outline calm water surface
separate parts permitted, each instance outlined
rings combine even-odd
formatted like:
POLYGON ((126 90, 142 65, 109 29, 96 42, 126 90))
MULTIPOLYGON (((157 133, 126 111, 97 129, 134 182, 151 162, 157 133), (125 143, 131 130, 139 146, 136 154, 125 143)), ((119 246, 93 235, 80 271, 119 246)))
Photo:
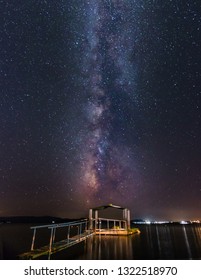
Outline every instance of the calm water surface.
MULTIPOLYGON (((137 225, 142 233, 127 237, 123 236, 93 236, 81 243, 52 256, 53 259, 84 259, 88 260, 107 259, 136 259, 138 260, 145 259, 149 260, 154 259, 201 259, 201 225, 137 225)), ((17 259, 19 254, 30 250, 32 236, 32 232, 30 229, 31 224, 2 224, 0 227, 0 259, 17 259)), ((43 232, 36 237, 36 246, 46 245, 49 241, 49 232, 43 232)), ((57 239, 62 238, 67 234, 63 231, 58 234, 57 239)))

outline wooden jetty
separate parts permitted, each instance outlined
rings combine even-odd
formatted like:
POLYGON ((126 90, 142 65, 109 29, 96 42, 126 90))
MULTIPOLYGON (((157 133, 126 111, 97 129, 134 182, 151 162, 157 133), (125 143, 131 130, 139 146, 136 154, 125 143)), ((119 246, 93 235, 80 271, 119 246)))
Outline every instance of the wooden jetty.
POLYGON ((89 223, 90 229, 94 231, 96 235, 130 235, 134 233, 136 233, 130 229, 130 212, 131 211, 126 208, 120 206, 112 205, 114 204, 110 204, 108 205, 102 206, 90 209, 89 212, 89 223), (121 219, 108 219, 99 217, 99 211, 101 211, 106 209, 108 208, 113 208, 117 209, 122 210, 123 214, 123 218, 121 219))
POLYGON ((127 236, 135 233, 139 233, 139 229, 132 230, 130 227, 130 211, 126 208, 125 208, 111 204, 103 206, 89 209, 89 219, 85 219, 72 222, 55 224, 46 225, 30 227, 33 231, 33 236, 31 246, 31 251, 24 253, 19 256, 20 259, 35 259, 46 255, 50 260, 51 255, 68 248, 85 240, 89 237, 93 235, 110 235, 127 236), (48 229, 50 232, 49 244, 39 248, 35 248, 35 244, 36 234, 37 230, 41 230, 42 229, 48 229), (114 208, 119 209, 123 211, 123 219, 111 219, 103 218, 99 217, 99 211, 103 210, 109 208, 114 208), (66 231, 66 238, 59 241, 55 241, 56 232, 63 227, 66 231))
POLYGON ((66 223, 53 224, 47 225, 30 227, 33 231, 33 236, 32 240, 31 249, 29 252, 22 253, 19 257, 21 259, 35 259, 45 255, 49 256, 48 257, 48 259, 50 259, 52 254, 59 252, 87 239, 88 237, 93 235, 95 233, 91 230, 87 230, 88 219, 66 223), (39 229, 49 229, 50 231, 50 237, 49 244, 41 247, 39 248, 35 248, 35 244, 36 234, 37 230, 41 230, 39 229), (60 229, 62 228, 66 228, 67 232, 66 239, 64 239, 60 241, 55 242, 56 230, 60 229), (71 229, 77 227, 77 233, 72 236, 71 235, 71 229))

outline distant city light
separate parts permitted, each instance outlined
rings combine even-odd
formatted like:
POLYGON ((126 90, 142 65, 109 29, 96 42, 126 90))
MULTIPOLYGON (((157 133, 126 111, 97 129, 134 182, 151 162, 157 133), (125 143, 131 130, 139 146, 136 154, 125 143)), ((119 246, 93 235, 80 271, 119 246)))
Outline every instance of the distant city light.
POLYGON ((200 224, 201 222, 201 220, 191 220, 187 221, 183 220, 179 221, 156 221, 144 220, 140 220, 138 221, 134 221, 131 223, 138 224, 169 224, 173 223, 186 224, 191 224, 195 223, 200 224))
POLYGON ((190 223, 201 223, 201 221, 199 220, 191 220, 190 223))

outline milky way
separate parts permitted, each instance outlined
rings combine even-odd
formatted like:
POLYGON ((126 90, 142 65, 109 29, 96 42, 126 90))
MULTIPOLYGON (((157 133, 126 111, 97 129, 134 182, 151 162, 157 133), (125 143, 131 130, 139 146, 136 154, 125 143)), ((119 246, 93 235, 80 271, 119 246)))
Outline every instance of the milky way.
MULTIPOLYGON (((87 124, 86 136, 82 146, 83 152, 83 158, 81 166, 81 180, 83 180, 83 189, 86 194, 86 202, 91 203, 98 202, 115 201, 120 202, 122 198, 128 196, 128 192, 133 195, 135 193, 134 166, 134 160, 127 146, 120 145, 121 139, 116 139, 115 135, 112 135, 115 123, 114 106, 117 110, 119 97, 119 103, 123 94, 128 100, 130 94, 134 95, 135 85, 135 69, 131 59, 134 42, 134 32, 127 19, 129 15, 129 1, 98 1, 90 0, 86 9, 88 13, 88 21, 86 25, 87 40, 85 50, 83 61, 83 71, 86 76, 84 83, 84 90, 88 96, 85 106, 85 112, 87 124)), ((120 126, 119 130, 125 129, 120 126)), ((121 106, 118 111, 121 113, 121 106)))

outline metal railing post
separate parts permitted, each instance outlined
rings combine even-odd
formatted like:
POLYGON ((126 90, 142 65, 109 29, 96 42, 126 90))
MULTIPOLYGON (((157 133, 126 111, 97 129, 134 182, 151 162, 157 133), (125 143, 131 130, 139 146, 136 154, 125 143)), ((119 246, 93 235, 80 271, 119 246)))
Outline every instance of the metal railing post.
POLYGON ((51 233, 49 247, 49 252, 48 259, 50 259, 52 250, 53 234, 54 230, 54 228, 51 228, 51 233))
POLYGON ((87 230, 87 220, 85 223, 85 233, 87 230))
POLYGON ((70 231, 70 226, 68 226, 67 241, 67 243, 69 243, 70 231))
POLYGON ((34 228, 33 236, 32 240, 31 249, 32 252, 34 250, 34 246, 36 233, 36 228, 34 228))
POLYGON ((56 233, 56 228, 53 228, 53 241, 52 241, 54 244, 56 233))
POLYGON ((81 228, 82 224, 80 224, 79 229, 79 241, 81 238, 81 228))

